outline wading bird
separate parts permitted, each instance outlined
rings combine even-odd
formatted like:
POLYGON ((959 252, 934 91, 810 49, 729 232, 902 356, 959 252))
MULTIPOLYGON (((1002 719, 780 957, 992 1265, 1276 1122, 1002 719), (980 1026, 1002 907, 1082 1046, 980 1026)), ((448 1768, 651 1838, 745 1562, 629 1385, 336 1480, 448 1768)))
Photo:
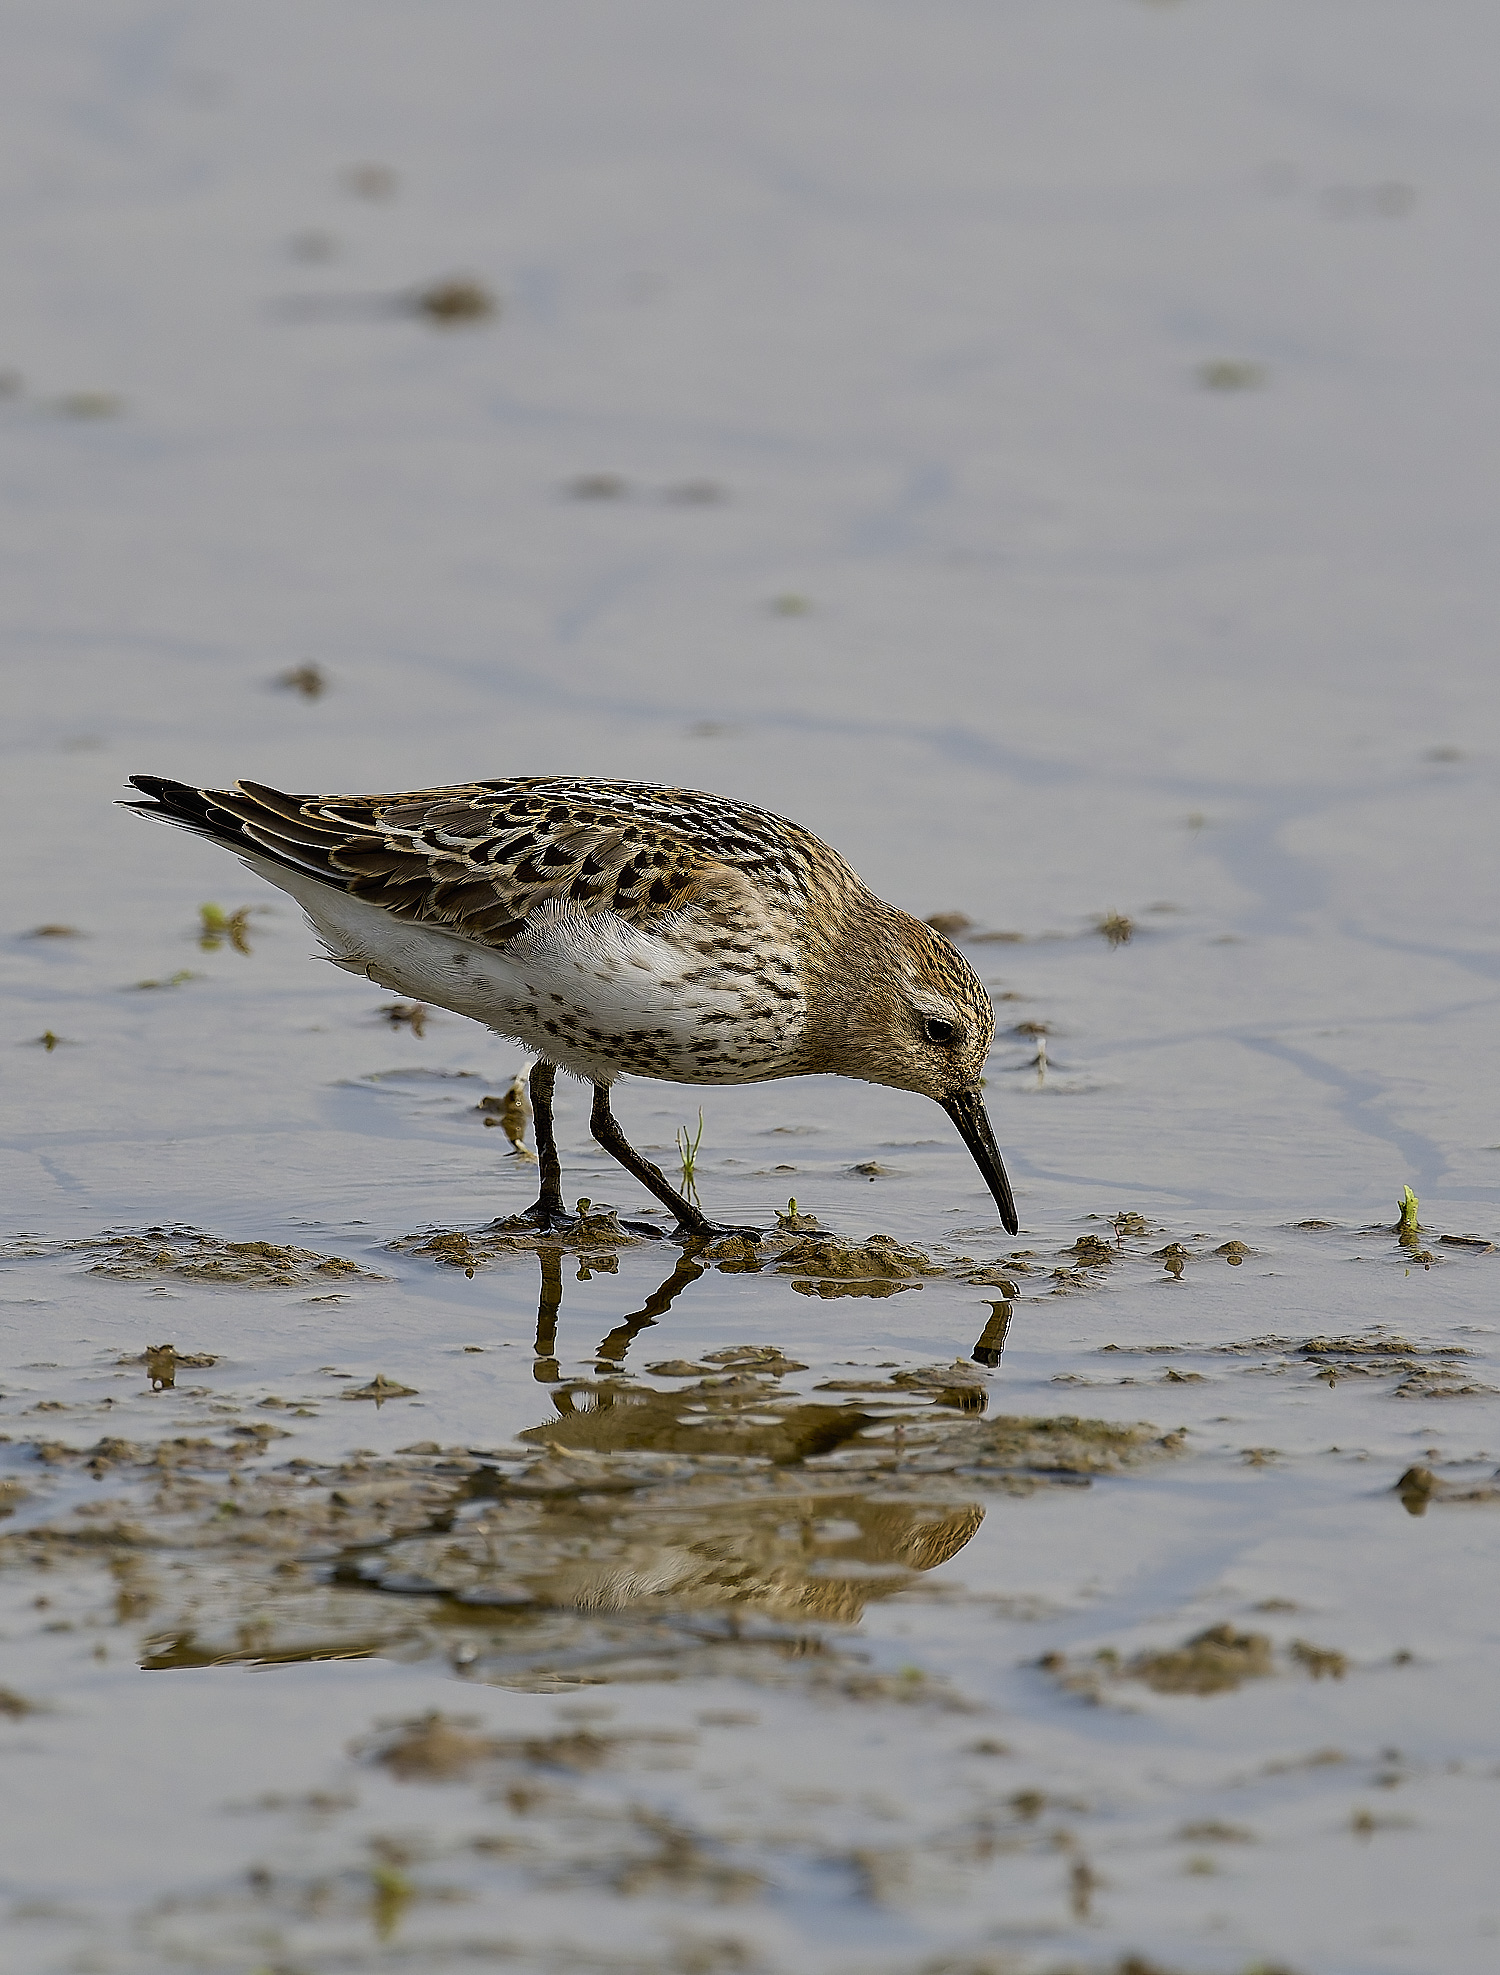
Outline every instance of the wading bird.
POLYGON ((627 1142, 610 1109, 610 1088, 621 1075, 718 1086, 825 1072, 920 1093, 943 1106, 967 1144, 1011 1234, 1019 1232, 1013 1195, 979 1090, 995 1017, 985 989, 955 947, 925 924, 874 897, 837 853, 793 822, 707 793, 585 778, 521 777, 389 795, 296 797, 250 781, 217 791, 150 776, 130 777, 147 800, 125 804, 219 842, 299 902, 334 963, 393 992, 470 1017, 538 1054, 530 1079, 541 1175, 540 1197, 525 1218, 541 1229, 567 1224, 551 1107, 558 1068, 593 1085, 592 1135, 697 1237, 716 1232, 707 1217, 627 1142))

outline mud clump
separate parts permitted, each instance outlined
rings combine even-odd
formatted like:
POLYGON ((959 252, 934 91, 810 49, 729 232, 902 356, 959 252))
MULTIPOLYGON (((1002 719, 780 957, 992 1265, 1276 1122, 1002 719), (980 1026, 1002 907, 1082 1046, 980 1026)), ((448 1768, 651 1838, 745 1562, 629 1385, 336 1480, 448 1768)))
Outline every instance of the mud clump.
POLYGON ((394 1398, 416 1396, 416 1389, 390 1379, 382 1373, 377 1375, 363 1387, 343 1390, 339 1395, 341 1399, 349 1401, 373 1401, 377 1406, 394 1398))
POLYGON ((1108 1242, 1094 1235, 1087 1234, 1082 1236, 1068 1249, 1061 1252, 1075 1255, 1079 1267, 1111 1266, 1115 1260, 1114 1250, 1108 1242))
POLYGON ((473 1276, 476 1268, 489 1257, 475 1250, 469 1234, 458 1231, 442 1231, 433 1233, 424 1239, 408 1237, 391 1245, 398 1250, 407 1249, 414 1253, 428 1255, 438 1262, 446 1266, 463 1268, 469 1277, 473 1276))
POLYGON ((437 1783, 467 1779, 481 1765, 520 1763, 578 1775, 600 1769, 624 1752, 644 1745, 677 1747, 697 1739, 689 1733, 660 1731, 603 1734, 584 1729, 532 1737, 491 1736, 475 1733, 472 1717, 446 1717, 437 1710, 399 1725, 356 1750, 404 1782, 437 1783))
POLYGON ((1103 1648, 1086 1661, 1074 1663, 1061 1653, 1049 1653, 1038 1663, 1068 1691, 1098 1703, 1110 1685, 1127 1680, 1139 1681, 1159 1694, 1207 1696, 1237 1690, 1246 1680, 1268 1677, 1274 1672, 1272 1641, 1263 1633, 1239 1632, 1227 1624, 1220 1624, 1192 1637, 1181 1647, 1154 1652, 1141 1652, 1125 1662, 1113 1648, 1103 1648))
POLYGON ((1500 1502, 1500 1469, 1491 1479, 1467 1484, 1443 1481, 1425 1466, 1413 1466, 1403 1473, 1393 1489, 1410 1516, 1421 1517, 1431 1502, 1470 1503, 1500 1502))
MULTIPOLYGON (((1394 1357, 1411 1358, 1420 1349, 1402 1337, 1394 1335, 1332 1337, 1312 1337, 1297 1347, 1302 1355, 1317 1357, 1343 1356, 1394 1357)), ((1449 1354, 1466 1355, 1461 1347, 1447 1347, 1449 1354)))
MULTIPOLYGON (((1063 1414, 1050 1417, 999 1416, 984 1423, 958 1428, 959 1443, 977 1467, 1008 1467, 1040 1475, 1092 1476, 1118 1473, 1184 1452, 1186 1436, 1181 1430, 1160 1434, 1155 1427, 1142 1423, 1130 1427, 1063 1414)), ((960 1445, 949 1445, 956 1455, 960 1445)))
POLYGON ((61 1244, 62 1251, 101 1254, 89 1272, 127 1281, 173 1279, 199 1283, 269 1287, 295 1287, 342 1278, 378 1281, 385 1279, 344 1258, 265 1241, 225 1242, 189 1227, 152 1227, 137 1233, 110 1233, 61 1244))
POLYGON ((1125 1677, 1140 1680, 1157 1693, 1205 1695, 1233 1691, 1250 1679, 1265 1678, 1273 1672, 1272 1643, 1267 1635, 1256 1632, 1240 1632, 1223 1623, 1194 1636, 1180 1648, 1136 1655, 1124 1669, 1125 1677))
POLYGON ((832 1236, 798 1238, 788 1245, 776 1247, 774 1266, 777 1273, 824 1280, 897 1281, 942 1275, 942 1271, 927 1255, 884 1234, 873 1234, 862 1243, 847 1242, 832 1236))
POLYGON ((1340 1681, 1344 1678, 1349 1666, 1348 1658, 1342 1651, 1320 1647, 1308 1641, 1298 1639, 1292 1641, 1287 1649, 1290 1658, 1299 1665, 1316 1681, 1327 1677, 1340 1681))
POLYGON ((444 1267, 462 1268, 469 1277, 480 1269, 516 1256, 566 1252, 589 1256, 596 1268, 608 1269, 602 1257, 621 1247, 635 1245, 650 1237, 623 1227, 612 1207, 580 1202, 580 1212, 561 1227, 543 1231, 521 1216, 513 1216, 480 1230, 449 1230, 434 1228, 402 1237, 390 1243, 391 1250, 426 1256, 444 1267))
MULTIPOLYGON (((1096 1703, 1104 1701, 1113 1687, 1128 1681, 1140 1682, 1158 1694, 1204 1697, 1235 1691, 1248 1681, 1271 1677, 1277 1672, 1274 1644, 1266 1633, 1242 1630, 1223 1622, 1191 1637, 1179 1647, 1138 1653, 1127 1660, 1112 1648, 1102 1648, 1086 1660, 1071 1662, 1062 1653, 1047 1654, 1039 1664, 1067 1690, 1096 1703)), ((1285 1647, 1285 1659, 1315 1680, 1342 1680, 1350 1669, 1349 1658, 1341 1651, 1295 1638, 1285 1647)))
POLYGON ((1466 1378, 1450 1367, 1418 1366, 1409 1371, 1395 1388, 1394 1397, 1401 1399, 1439 1399, 1493 1395, 1495 1388, 1478 1380, 1466 1378))

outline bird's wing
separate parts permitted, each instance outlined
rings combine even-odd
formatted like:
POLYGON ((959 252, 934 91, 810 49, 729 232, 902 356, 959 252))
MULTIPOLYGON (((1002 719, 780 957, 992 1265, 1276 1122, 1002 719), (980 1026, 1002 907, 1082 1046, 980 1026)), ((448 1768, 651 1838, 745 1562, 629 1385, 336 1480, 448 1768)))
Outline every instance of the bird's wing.
POLYGON ((258 852, 410 920, 442 924, 464 936, 499 946, 515 936, 537 910, 609 911, 637 925, 740 887, 755 866, 781 891, 789 880, 779 819, 691 792, 540 778, 383 795, 299 797, 244 780, 225 790, 198 790, 152 777, 131 778, 153 801, 135 805, 234 847, 258 852))

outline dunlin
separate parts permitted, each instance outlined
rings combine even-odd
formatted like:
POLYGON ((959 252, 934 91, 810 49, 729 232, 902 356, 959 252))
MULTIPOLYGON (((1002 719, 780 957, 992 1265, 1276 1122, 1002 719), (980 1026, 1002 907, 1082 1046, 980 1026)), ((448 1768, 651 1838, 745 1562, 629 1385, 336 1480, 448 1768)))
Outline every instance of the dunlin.
POLYGON ((125 805, 208 836, 299 902, 335 964, 401 995, 470 1017, 538 1053, 530 1080, 541 1175, 541 1196, 526 1218, 543 1228, 567 1221, 551 1111, 558 1068, 593 1085, 592 1135, 696 1236, 715 1231, 705 1215, 627 1142, 610 1109, 610 1088, 622 1074, 712 1086, 827 1072, 920 1093, 944 1107, 968 1146, 1012 1235, 1019 1230, 1013 1196, 979 1088, 995 1019, 986 991, 955 947, 925 924, 874 897, 837 853, 799 826, 750 806, 690 790, 570 777, 515 778, 389 795, 296 797, 250 781, 219 791, 141 775, 130 778, 149 800, 125 805))

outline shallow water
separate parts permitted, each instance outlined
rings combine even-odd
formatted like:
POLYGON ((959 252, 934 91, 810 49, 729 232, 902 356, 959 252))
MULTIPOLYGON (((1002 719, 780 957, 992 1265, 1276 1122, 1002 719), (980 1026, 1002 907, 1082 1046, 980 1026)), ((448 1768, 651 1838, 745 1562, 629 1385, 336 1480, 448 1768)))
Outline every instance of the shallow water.
MULTIPOLYGON (((1492 563, 1474 521, 1488 492, 1495 142, 1477 93, 1492 17, 1459 8, 1450 38, 1399 6, 989 8, 521 9, 157 11, 101 4, 17 15, 4 77, 11 285, 0 365, 7 632, 4 1247, 0 1252, 0 1712, 8 1966, 21 1971, 456 1969, 1054 1971, 1476 1975, 1495 1960, 1500 1149, 1493 1035, 1500 961, 1492 563), (421 1029, 325 964, 294 909, 211 848, 109 809, 130 771, 370 790, 552 768, 707 786, 796 816, 911 911, 968 915, 959 939, 998 1002, 987 1095, 1023 1217, 1011 1241, 945 1116, 916 1097, 823 1079, 721 1092, 627 1083, 620 1121, 668 1169, 703 1105, 699 1190, 726 1223, 813 1216, 746 1259, 615 1237, 605 1218, 537 1253, 483 1232, 533 1198, 536 1169, 487 1125, 522 1056, 440 1010, 421 1029), (400 300, 467 270, 500 313, 443 326, 400 300), (313 663, 320 693, 274 683, 313 663)), ((567 1086, 560 1123, 568 1197, 641 1213, 567 1086)))

